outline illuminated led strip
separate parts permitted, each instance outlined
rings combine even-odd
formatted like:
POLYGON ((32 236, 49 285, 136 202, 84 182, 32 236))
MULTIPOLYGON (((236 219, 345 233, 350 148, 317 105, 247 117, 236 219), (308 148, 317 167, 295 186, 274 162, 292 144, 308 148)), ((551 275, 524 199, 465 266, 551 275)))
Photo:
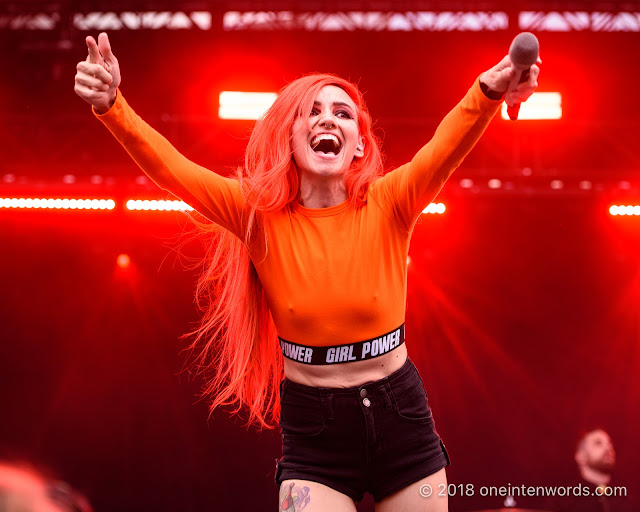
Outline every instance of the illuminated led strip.
POLYGON ((218 114, 220 119, 255 120, 259 119, 274 102, 277 97, 277 93, 267 92, 254 92, 222 91, 219 96, 219 110, 218 114))
POLYGON ((518 13, 519 29, 536 32, 545 31, 558 32, 583 31, 600 32, 640 32, 640 12, 596 12, 574 11, 522 11, 518 13))
POLYGON ((380 32, 380 31, 403 32, 411 31, 432 32, 469 31, 474 32, 486 30, 491 31, 507 30, 510 26, 508 13, 500 11, 420 11, 408 12, 362 11, 325 12, 321 11, 305 12, 281 11, 227 11, 223 17, 223 30, 228 31, 251 30, 286 30, 327 31, 331 32, 344 31, 352 32, 356 30, 380 32))
POLYGON ((77 209, 100 210, 114 210, 116 202, 111 199, 74 199, 32 198, 0 198, 0 208, 37 209, 77 209))
MULTIPOLYGON (((0 208, 31 209, 70 209, 83 210, 113 210, 116 205, 115 201, 111 199, 75 199, 31 198, 0 198, 0 208)), ((176 200, 129 200, 124 204, 128 210, 135 211, 193 211, 193 208, 184 202, 176 200)), ((426 214, 443 214, 447 207, 442 203, 430 203, 422 212, 426 214)))
MULTIPOLYGON (((520 110, 518 116, 518 120, 543 120, 545 119, 554 120, 562 118, 562 101, 561 94, 556 92, 538 92, 533 94, 528 100, 521 104, 520 110)), ((507 111, 507 103, 502 103, 501 114, 502 119, 508 120, 509 118, 507 111)))
POLYGON ((422 212, 422 213, 427 214, 443 214, 446 210, 446 206, 442 203, 430 203, 422 212))
POLYGON ((624 216, 624 215, 631 216, 640 216, 640 205, 614 205, 609 208, 609 213, 615 216, 619 215, 624 216))
POLYGON ((193 208, 184 202, 175 200, 129 200, 125 203, 128 210, 139 211, 193 211, 193 208))
MULTIPOLYGON (((357 30, 376 31, 449 31, 504 31, 517 25, 519 29, 536 32, 640 32, 640 12, 589 12, 585 11, 522 11, 512 14, 502 11, 416 11, 404 12, 370 11, 327 12, 261 11, 229 11, 224 13, 222 19, 222 29, 226 31, 253 30, 353 31, 357 30)), ((129 11, 120 12, 112 11, 74 12, 64 17, 56 12, 20 12, 0 13, 0 30, 32 30, 51 31, 66 26, 70 19, 74 29, 82 31, 121 30, 212 30, 217 15, 209 11, 129 11)))

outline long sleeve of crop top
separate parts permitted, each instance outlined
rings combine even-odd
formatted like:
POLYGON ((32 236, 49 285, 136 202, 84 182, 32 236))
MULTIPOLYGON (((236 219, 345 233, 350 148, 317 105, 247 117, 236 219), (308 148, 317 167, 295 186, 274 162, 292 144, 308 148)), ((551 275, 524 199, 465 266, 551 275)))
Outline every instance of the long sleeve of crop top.
POLYGON ((139 117, 118 90, 115 103, 106 113, 100 114, 94 110, 96 117, 101 120, 145 173, 160 187, 179 197, 210 220, 232 232, 242 240, 244 236, 243 215, 244 201, 238 180, 223 177, 194 163, 184 156, 164 137, 139 117))
POLYGON ((398 225, 410 232, 421 212, 435 197, 451 174, 456 169, 478 140, 501 105, 502 100, 491 100, 481 91, 478 78, 464 97, 445 117, 439 125, 430 141, 420 149, 411 161, 391 171, 375 182, 377 193, 381 195, 382 202, 392 208, 391 215, 395 218, 398 225))

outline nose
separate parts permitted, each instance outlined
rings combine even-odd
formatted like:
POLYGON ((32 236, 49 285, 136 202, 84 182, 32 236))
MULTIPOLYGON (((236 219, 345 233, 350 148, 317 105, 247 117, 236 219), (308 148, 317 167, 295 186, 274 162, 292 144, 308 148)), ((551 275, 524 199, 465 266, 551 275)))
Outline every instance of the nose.
POLYGON ((330 109, 323 109, 319 117, 318 124, 322 127, 326 129, 331 129, 336 127, 336 123, 335 123, 333 118, 333 114, 330 109))

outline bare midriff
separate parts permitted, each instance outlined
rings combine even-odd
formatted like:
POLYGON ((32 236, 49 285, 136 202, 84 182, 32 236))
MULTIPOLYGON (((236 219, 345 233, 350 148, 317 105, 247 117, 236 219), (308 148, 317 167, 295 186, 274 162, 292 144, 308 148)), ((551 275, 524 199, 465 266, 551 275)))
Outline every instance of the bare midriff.
POLYGON ((285 358, 284 363, 285 376, 291 381, 310 386, 328 388, 343 388, 352 387, 379 380, 393 373, 402 367, 407 358, 406 344, 402 344, 389 353, 367 360, 341 363, 330 365, 311 365, 302 363, 285 358))

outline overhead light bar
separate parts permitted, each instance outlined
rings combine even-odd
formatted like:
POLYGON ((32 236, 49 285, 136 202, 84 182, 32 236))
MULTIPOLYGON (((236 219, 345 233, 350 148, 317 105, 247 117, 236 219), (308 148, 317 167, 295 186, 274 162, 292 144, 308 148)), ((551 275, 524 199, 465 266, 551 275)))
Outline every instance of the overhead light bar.
POLYGON ((518 15, 518 29, 536 32, 547 31, 556 32, 640 32, 640 12, 597 12, 575 11, 520 11, 518 15))
POLYGON ((403 12, 375 11, 348 11, 334 12, 322 11, 304 12, 282 11, 228 11, 223 14, 223 30, 228 31, 253 30, 294 30, 339 32, 368 31, 379 32, 383 31, 400 32, 416 31, 425 32, 443 32, 460 31, 469 32, 506 30, 510 27, 507 11, 425 11, 403 12))
POLYGON ((99 210, 113 210, 115 207, 115 201, 111 199, 75 199, 31 198, 0 198, 0 208, 37 209, 76 209, 99 210))
POLYGON ((133 211, 193 211, 193 208, 184 202, 176 200, 128 200, 126 203, 126 209, 133 211))
POLYGON ((277 94, 270 92, 254 92, 222 91, 219 96, 219 110, 218 114, 221 119, 252 120, 257 120, 268 110, 277 98, 277 94))
POLYGON ((612 205, 609 209, 609 213, 614 216, 620 215, 621 216, 627 215, 628 216, 640 216, 640 205, 612 205))
MULTIPOLYGON (((345 11, 337 12, 319 11, 305 12, 283 11, 229 11, 223 13, 220 28, 225 31, 245 31, 252 30, 275 31, 335 31, 407 32, 411 31, 428 32, 452 32, 505 31, 516 26, 521 30, 540 32, 640 32, 640 13, 632 11, 627 12, 547 11, 523 11, 511 13, 504 11, 427 11, 393 12, 389 9, 381 11, 345 11)), ((73 12, 63 16, 56 12, 28 12, 0 13, 0 30, 50 31, 71 26, 79 31, 124 30, 212 30, 219 17, 214 11, 115 11, 73 12)))
POLYGON ((446 210, 446 206, 442 203, 430 203, 422 212, 422 213, 427 214, 443 214, 446 210))
MULTIPOLYGON (((556 120, 562 118, 561 94, 556 92, 536 92, 521 105, 518 117, 519 120, 556 120)), ((507 103, 502 103, 501 114, 502 119, 509 120, 507 109, 507 103)))

